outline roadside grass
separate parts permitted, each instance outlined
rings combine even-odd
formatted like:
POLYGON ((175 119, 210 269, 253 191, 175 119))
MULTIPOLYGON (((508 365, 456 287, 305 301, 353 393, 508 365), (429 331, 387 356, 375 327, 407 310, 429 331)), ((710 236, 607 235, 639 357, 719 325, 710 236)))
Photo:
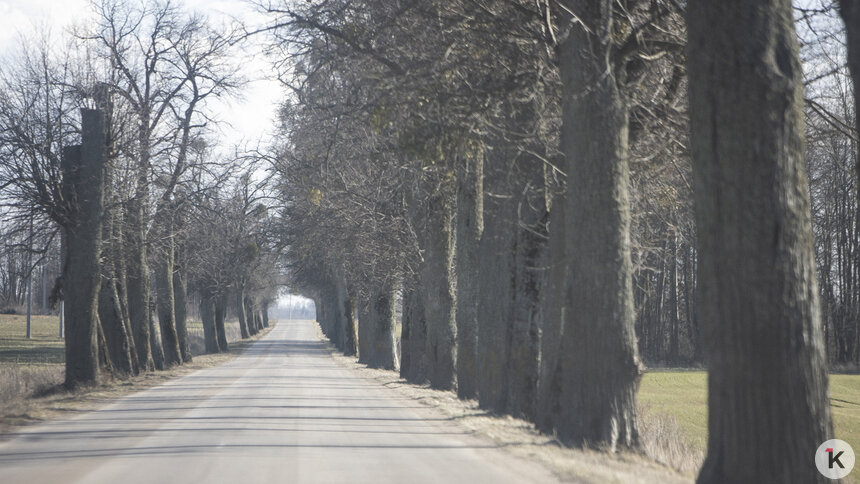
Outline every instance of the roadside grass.
POLYGON ((218 365, 230 360, 243 351, 254 341, 266 334, 278 321, 270 320, 270 327, 248 340, 241 340, 237 321, 226 323, 227 335, 230 346, 229 352, 216 354, 201 354, 203 349, 202 324, 199 332, 188 330, 194 361, 163 371, 155 371, 124 379, 105 378, 99 385, 70 391, 62 388, 64 373, 64 341, 58 337, 58 322, 56 317, 33 317, 31 329, 32 339, 25 339, 25 324, 23 316, 0 315, 0 435, 11 428, 69 415, 104 404, 107 400, 145 389, 200 369, 218 365))
MULTIPOLYGON (((677 424, 677 439, 686 439, 686 447, 690 448, 691 454, 683 459, 688 459, 698 454, 704 455, 707 439, 707 375, 705 371, 680 370, 659 370, 649 371, 643 376, 638 395, 644 439, 653 438, 648 435, 653 433, 649 421, 659 421, 673 432, 672 427, 677 424)), ((835 437, 847 442, 855 449, 860 449, 860 375, 844 374, 830 374, 830 399, 834 422, 835 437)), ((665 444, 663 450, 648 452, 660 461, 677 468, 677 465, 668 462, 673 453, 669 444, 665 444)), ((645 442, 647 452, 648 442, 645 442)), ((675 442, 672 447, 679 445, 675 442)))

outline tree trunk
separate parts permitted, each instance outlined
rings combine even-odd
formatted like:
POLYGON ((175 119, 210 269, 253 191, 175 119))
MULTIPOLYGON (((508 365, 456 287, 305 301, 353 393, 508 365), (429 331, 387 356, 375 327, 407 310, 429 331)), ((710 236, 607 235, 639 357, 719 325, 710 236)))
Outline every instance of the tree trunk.
POLYGON ((405 285, 403 300, 403 313, 401 343, 401 377, 412 383, 423 384, 426 380, 426 375, 424 359, 425 349, 426 329, 424 311, 420 287, 421 283, 420 270, 419 265, 419 275, 413 276, 411 283, 405 285))
MULTIPOLYGON (((174 250, 172 234, 167 234, 164 239, 156 271, 156 282, 157 312, 160 328, 161 339, 164 356, 164 366, 168 368, 182 363, 182 358, 175 320, 175 295, 173 281, 174 265, 173 258, 174 250)), ((172 232, 172 224, 168 224, 163 228, 172 232)))
POLYGON ((363 303, 359 304, 358 315, 358 363, 368 364, 372 357, 372 353, 373 345, 371 336, 374 332, 373 326, 375 323, 373 296, 363 303))
POLYGON ((382 290, 371 298, 371 304, 373 308, 371 312, 371 319, 372 323, 370 332, 371 344, 371 355, 368 360, 368 365, 373 368, 381 368, 391 370, 396 370, 398 366, 396 346, 396 337, 395 333, 396 321, 395 307, 396 301, 396 285, 391 281, 387 281, 382 290))
POLYGON ((235 296, 235 306, 239 322, 240 330, 242 339, 246 339, 250 337, 250 333, 248 328, 247 313, 246 315, 245 301, 244 286, 238 283, 237 286, 235 296))
POLYGON ((149 316, 149 328, 150 346, 155 369, 164 371, 165 367, 164 353, 159 332, 156 328, 155 317, 155 307, 150 307, 148 312, 149 316))
POLYGON ((422 266, 421 284, 426 326, 426 371, 431 387, 443 390, 454 389, 456 385, 456 315, 454 285, 453 262, 455 246, 453 234, 453 208, 448 196, 444 192, 432 195, 429 201, 427 227, 424 236, 424 262, 422 266))
MULTIPOLYGON (((126 281, 126 292, 128 311, 134 339, 138 355, 138 364, 142 371, 153 370, 154 364, 150 342, 149 313, 149 272, 146 260, 146 249, 144 241, 144 228, 145 220, 144 209, 141 201, 133 199, 128 202, 127 223, 128 232, 125 237, 127 248, 125 253, 126 281)), ((137 193, 135 198, 142 197, 143 193, 137 193)))
POLYGON ((470 150, 457 163, 456 269, 457 287, 456 306, 457 361, 457 384, 458 396, 463 399, 476 398, 477 391, 478 366, 477 362, 478 340, 478 250, 483 227, 483 146, 469 146, 470 150))
POLYGON ((206 353, 212 354, 220 351, 217 339, 217 334, 215 322, 215 307, 214 298, 208 290, 203 290, 200 296, 200 314, 203 326, 205 349, 206 353))
POLYGON ((175 321, 177 334, 182 360, 187 363, 192 361, 187 328, 187 275, 185 266, 183 250, 180 249, 175 252, 175 259, 176 263, 173 274, 174 306, 175 321))
POLYGON ((82 109, 82 145, 64 148, 61 167, 63 174, 63 195, 66 200, 74 201, 64 227, 66 246, 63 274, 63 286, 66 316, 65 351, 65 384, 67 388, 98 383, 99 375, 97 338, 98 324, 98 306, 101 274, 99 265, 103 203, 103 181, 106 150, 106 139, 103 113, 96 110, 82 109))
POLYGON ((567 244, 568 239, 564 223, 566 219, 564 193, 554 197, 550 210, 548 228, 549 242, 545 260, 549 268, 546 285, 542 293, 542 303, 545 316, 541 339, 540 373, 535 423, 537 428, 546 433, 552 432, 559 417, 562 407, 565 403, 561 401, 561 343, 564 332, 564 322, 569 310, 567 306, 568 283, 567 244))
POLYGON ((559 45, 559 64, 563 87, 562 108, 562 145, 567 167, 566 225, 569 287, 558 370, 562 403, 555 427, 559 440, 576 445, 606 446, 615 451, 618 444, 629 448, 639 445, 635 411, 635 395, 643 368, 635 340, 630 237, 628 142, 628 113, 614 77, 606 73, 611 69, 613 3, 594 0, 572 1, 572 9, 580 18, 571 22, 569 36, 559 45), (594 27, 599 31, 588 32, 583 25, 594 27))
POLYGON ((804 130, 802 76, 791 5, 788 0, 734 1, 716 2, 697 0, 688 4, 689 46, 688 63, 702 327, 708 370, 708 452, 698 483, 739 483, 832 482, 817 471, 813 457, 819 444, 833 436, 814 258, 808 186, 804 162, 804 130))
POLYGON ((262 311, 262 324, 264 328, 268 328, 269 326, 269 308, 270 304, 268 300, 267 300, 263 302, 262 311))
POLYGON ((225 290, 224 292, 215 298, 215 325, 217 342, 219 351, 224 352, 230 351, 229 350, 226 334, 225 322, 228 297, 225 290))

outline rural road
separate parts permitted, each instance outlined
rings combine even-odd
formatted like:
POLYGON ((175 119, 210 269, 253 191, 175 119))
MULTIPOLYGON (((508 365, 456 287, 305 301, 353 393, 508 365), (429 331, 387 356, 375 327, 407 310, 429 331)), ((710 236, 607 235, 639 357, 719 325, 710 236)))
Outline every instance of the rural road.
POLYGON ((0 444, 0 484, 26 484, 66 482, 95 483, 333 483, 492 483, 555 482, 557 478, 539 465, 520 459, 475 436, 444 415, 339 365, 317 337, 313 321, 280 322, 270 333, 229 362, 117 400, 103 407, 67 420, 54 421, 21 430, 0 444))

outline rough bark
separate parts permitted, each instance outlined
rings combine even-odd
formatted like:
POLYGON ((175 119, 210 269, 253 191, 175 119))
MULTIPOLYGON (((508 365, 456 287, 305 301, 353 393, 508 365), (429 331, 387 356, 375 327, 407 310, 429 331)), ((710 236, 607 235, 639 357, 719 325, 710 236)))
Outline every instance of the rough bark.
POLYGON ((563 403, 560 399, 561 393, 561 380, 562 373, 560 369, 561 345, 567 308, 568 269, 566 252, 567 236, 564 223, 565 219, 565 211, 564 194, 559 194, 553 199, 550 211, 548 228, 549 242, 546 257, 546 264, 549 268, 546 285, 542 291, 542 303, 544 310, 544 324, 542 329, 540 371, 535 422, 538 429, 546 433, 551 433, 559 416, 563 403))
POLYGON ((207 289, 201 292, 200 306, 199 308, 203 326, 205 349, 206 353, 217 353, 220 351, 217 339, 217 334, 215 322, 215 306, 214 297, 207 289))
POLYGON ((421 282, 420 275, 412 278, 411 283, 405 285, 403 309, 403 316, 401 340, 401 376, 408 381, 420 384, 426 382, 425 359, 425 349, 426 329, 424 312, 421 293, 419 289, 421 282))
MULTIPOLYGON (((154 364, 150 340, 149 275, 148 265, 146 261, 146 249, 144 241, 144 210, 141 203, 132 199, 128 204, 128 209, 126 222, 128 231, 125 235, 126 247, 125 257, 126 279, 126 292, 128 312, 138 356, 139 367, 144 371, 154 369, 154 364)), ((136 198, 143 195, 137 193, 136 198)))
POLYGON ((96 110, 82 109, 82 145, 64 148, 61 168, 63 172, 63 197, 68 202, 69 212, 65 226, 65 253, 63 271, 63 286, 66 316, 65 341, 66 358, 65 367, 65 385, 70 388, 97 383, 99 375, 97 337, 98 325, 98 305, 101 273, 99 265, 103 203, 103 175, 106 156, 106 145, 105 126, 103 114, 96 110))
POLYGON ((153 361, 155 369, 160 370, 164 370, 165 368, 164 354, 160 336, 160 332, 156 329, 155 315, 156 311, 154 302, 153 300, 148 312, 149 316, 149 338, 153 361))
POLYGON ((372 309, 371 314, 372 325, 370 335, 372 342, 371 356, 368 360, 368 366, 375 368, 381 368, 391 370, 396 370, 398 366, 395 329, 396 325, 396 285, 389 281, 371 300, 372 309))
POLYGON ((639 445, 634 396, 643 370, 635 341, 630 238, 628 143, 628 113, 614 76, 606 74, 614 68, 609 64, 613 45, 613 3, 595 0, 571 1, 571 9, 580 19, 570 21, 568 34, 559 45, 559 65, 563 88, 562 101, 562 148, 566 158, 567 190, 565 213, 569 286, 559 360, 560 406, 554 427, 560 440, 575 445, 606 446, 613 450, 618 446, 633 447, 639 445), (583 26, 592 26, 595 30, 589 31, 583 26))
POLYGON ((717 2, 697 0, 688 4, 689 45, 688 60, 694 184, 699 262, 700 313, 709 377, 708 453, 698 483, 738 483, 831 482, 817 471, 813 458, 817 447, 832 436, 827 378, 813 248, 808 182, 804 162, 804 132, 802 74, 790 1, 786 0, 732 1, 717 2))
POLYGON ((235 295, 235 306, 239 322, 241 337, 242 339, 246 339, 250 337, 250 333, 248 328, 248 324, 245 303, 245 297, 244 286, 240 284, 237 284, 235 295))
POLYGON ((373 347, 372 342, 373 326, 375 323, 374 315, 372 314, 373 306, 372 296, 367 301, 359 305, 358 312, 358 349, 359 363, 367 364, 372 358, 372 353, 373 347))
MULTIPOLYGON (((107 254, 102 257, 101 272, 101 284, 98 309, 99 319, 105 334, 106 343, 114 371, 122 375, 137 374, 136 354, 133 350, 133 340, 128 330, 128 323, 124 320, 116 281, 117 273, 114 262, 114 258, 119 252, 112 249, 116 241, 111 238, 120 231, 115 227, 115 209, 105 212, 103 223, 102 251, 107 254)), ((106 187, 110 186, 109 168, 105 170, 106 187)))
MULTIPOLYGON (((174 264, 174 247, 172 234, 167 234, 160 249, 159 259, 156 271, 156 306, 160 329, 161 340, 164 357, 164 366, 168 368, 182 363, 182 358, 175 320, 175 295, 173 282, 174 264)), ((172 224, 167 223, 164 227, 170 232, 172 228, 172 224)))
POLYGON ((424 307, 426 330, 426 344, 425 357, 427 378, 432 388, 445 390, 454 389, 456 384, 456 315, 453 261, 455 246, 453 230, 453 205, 445 192, 434 194, 430 197, 427 216, 427 227, 424 234, 424 262, 421 267, 421 282, 420 289, 424 307))
MULTIPOLYGON (((860 0, 839 0, 839 4, 840 14, 844 22, 846 30, 846 38, 848 65, 855 93, 854 98, 855 132, 860 133, 860 97, 856 94, 860 88, 860 0)), ((860 180, 860 150, 856 150, 855 168, 857 179, 860 180)), ((860 211, 860 191, 858 191, 857 207, 860 211)))
POLYGON ((226 336, 225 322, 227 306, 227 295, 226 292, 215 297, 215 322, 216 336, 218 347, 221 352, 225 352, 229 351, 229 348, 226 336))
POLYGON ((456 263, 457 292, 456 305, 457 365, 457 388, 459 397, 465 399, 476 397, 478 372, 477 356, 478 346, 478 249, 483 228, 483 147, 471 147, 473 152, 467 152, 457 164, 456 263))
POLYGON ((173 273, 174 305, 175 322, 177 334, 182 360, 186 362, 192 361, 187 328, 187 275, 184 263, 183 251, 180 249, 175 252, 175 256, 176 265, 173 273))
MULTIPOLYGON (((484 230, 480 241, 478 259, 479 269, 477 322, 478 326, 478 366, 479 378, 477 384, 480 407, 498 413, 504 413, 507 407, 508 359, 509 327, 513 313, 514 295, 514 263, 515 211, 512 197, 504 196, 497 198, 488 198, 485 207, 484 230)), ((487 176, 487 191, 493 193, 506 193, 500 182, 503 176, 487 176)))

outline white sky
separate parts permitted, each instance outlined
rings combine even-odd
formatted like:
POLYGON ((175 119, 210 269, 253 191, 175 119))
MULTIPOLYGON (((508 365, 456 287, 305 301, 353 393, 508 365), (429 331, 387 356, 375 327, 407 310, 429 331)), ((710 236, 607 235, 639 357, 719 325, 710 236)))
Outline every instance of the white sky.
MULTIPOLYGON (((242 59, 243 75, 251 81, 243 89, 238 99, 210 101, 209 108, 220 121, 230 120, 231 126, 222 126, 217 136, 218 142, 225 148, 244 142, 254 144, 260 141, 265 145, 275 126, 275 116, 278 104, 284 96, 284 92, 274 76, 271 67, 258 48, 251 44, 246 46, 246 52, 242 59)), ((60 38, 66 29, 74 24, 85 23, 90 16, 90 4, 88 0, 0 0, 0 58, 11 53, 18 48, 21 34, 27 36, 42 27, 47 27, 55 38, 60 38)), ((235 18, 258 25, 265 20, 243 0, 175 0, 191 10, 196 10, 208 16, 215 23, 235 18)), ((279 300, 280 305, 286 305, 289 297, 283 295, 279 300)), ((297 302, 304 299, 293 295, 293 301, 297 302)))
MULTIPOLYGON (((239 99, 210 101, 210 108, 219 120, 230 120, 231 126, 222 126, 217 137, 221 145, 228 146, 245 141, 253 143, 266 138, 272 133, 277 106, 283 96, 282 88, 274 78, 270 65, 253 45, 247 45, 247 55, 242 59, 244 76, 251 80, 243 89, 239 99)), ((65 29, 75 23, 86 22, 89 17, 90 5, 88 0, 0 0, 0 57, 17 48, 20 35, 28 35, 43 26, 49 28, 55 38, 59 38, 65 29)), ((196 10, 208 16, 215 23, 235 18, 253 23, 260 23, 261 18, 244 0, 176 0, 191 10, 196 10)))

